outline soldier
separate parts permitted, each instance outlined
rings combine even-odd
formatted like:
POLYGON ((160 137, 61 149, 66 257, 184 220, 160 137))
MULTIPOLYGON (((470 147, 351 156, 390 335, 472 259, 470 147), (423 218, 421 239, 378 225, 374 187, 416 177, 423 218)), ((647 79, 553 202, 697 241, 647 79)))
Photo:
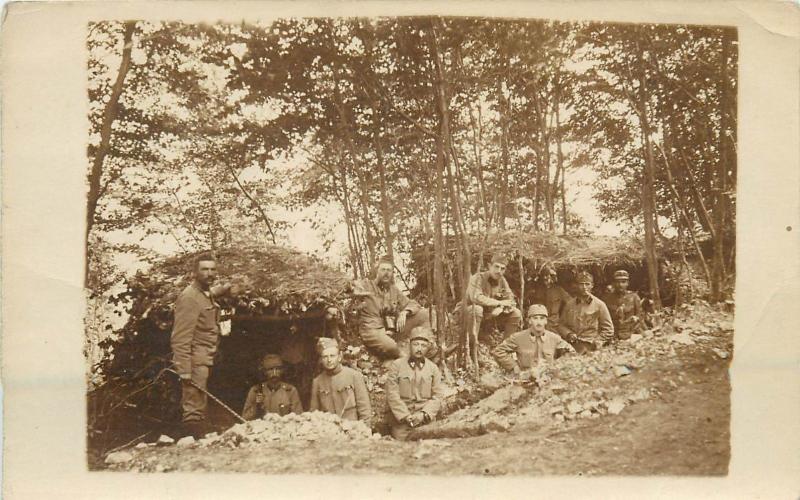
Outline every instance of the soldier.
POLYGON ((313 379, 311 391, 310 411, 322 411, 336 414, 343 419, 363 421, 367 426, 371 425, 372 410, 369 396, 363 376, 359 371, 342 365, 342 356, 337 342, 333 339, 321 336, 317 344, 317 350, 323 370, 321 374, 313 379))
POLYGON ((520 310, 516 306, 515 297, 504 276, 507 263, 506 259, 498 254, 494 254, 489 270, 477 273, 470 278, 466 294, 466 307, 461 309, 461 313, 467 312, 468 318, 468 332, 469 336, 476 339, 486 312, 500 321, 506 337, 520 329, 522 317, 520 310))
POLYGON ((181 380, 181 397, 182 419, 185 433, 198 437, 204 434, 207 428, 206 417, 207 397, 205 392, 210 371, 217 348, 220 332, 219 319, 220 309, 213 296, 230 291, 230 286, 223 287, 218 293, 212 293, 211 287, 216 280, 217 267, 215 258, 209 254, 202 254, 195 259, 194 280, 179 294, 174 307, 174 322, 171 337, 171 345, 175 369, 181 380))
POLYGON ((557 334, 546 329, 546 325, 548 318, 548 312, 546 307, 540 304, 533 304, 529 308, 527 313, 529 328, 516 333, 512 335, 495 348, 492 354, 496 359, 499 365, 506 370, 513 370, 514 374, 522 380, 528 380, 532 377, 530 369, 541 361, 551 361, 555 359, 556 350, 562 349, 571 352, 575 352, 574 348, 557 334), (512 356, 514 352, 517 357, 515 362, 512 356))
POLYGON ((629 279, 629 275, 627 271, 623 270, 619 270, 614 273, 614 284, 613 291, 605 296, 605 301, 611 315, 617 339, 624 340, 630 339, 632 333, 640 333, 644 328, 644 315, 641 299, 636 292, 628 291, 629 279))
POLYGON ((392 436, 399 440, 405 440, 413 428, 429 423, 437 417, 444 394, 445 388, 441 379, 441 373, 436 364, 426 358, 425 354, 433 340, 433 332, 428 327, 416 327, 411 332, 408 358, 395 359, 389 366, 385 386, 392 436))
POLYGON ((562 337, 573 345, 578 353, 595 350, 599 347, 612 341, 614 337, 614 327, 606 304, 592 294, 593 282, 593 276, 586 272, 580 272, 576 279, 578 295, 568 301, 560 318, 559 333, 562 337))
POLYGON ((560 316, 566 304, 571 298, 569 294, 557 283, 557 273, 551 266, 545 266, 540 273, 540 278, 542 286, 536 288, 534 294, 534 303, 542 304, 546 307, 549 313, 546 328, 554 332, 558 331, 560 316))
POLYGON ((383 258, 378 263, 375 280, 363 280, 356 283, 354 294, 360 299, 359 309, 359 335, 366 346, 380 357, 386 359, 394 359, 401 356, 400 350, 393 336, 397 335, 406 336, 415 326, 430 325, 429 312, 414 301, 409 299, 399 290, 394 281, 394 264, 387 258, 383 258))
POLYGON ((252 387, 249 391, 243 408, 242 417, 246 420, 261 418, 267 413, 276 413, 282 416, 292 413, 298 414, 303 412, 302 406, 297 389, 293 386, 282 381, 284 366, 281 357, 275 354, 268 354, 263 357, 261 364, 261 369, 265 377, 265 381, 252 387))

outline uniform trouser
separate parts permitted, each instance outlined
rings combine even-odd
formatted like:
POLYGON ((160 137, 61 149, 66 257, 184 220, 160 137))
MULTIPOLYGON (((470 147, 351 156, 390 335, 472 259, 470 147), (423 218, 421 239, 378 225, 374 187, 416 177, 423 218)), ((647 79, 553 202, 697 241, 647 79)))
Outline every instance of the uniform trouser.
POLYGON ((400 441, 406 441, 412 429, 407 423, 403 422, 401 423, 393 423, 391 426, 390 431, 393 438, 400 441))
MULTIPOLYGON (((506 338, 512 334, 521 330, 522 320, 522 315, 520 310, 515 307, 508 313, 502 313, 496 317, 496 320, 502 328, 506 338)), ((484 307, 477 305, 469 305, 465 308, 467 313, 472 320, 468 322, 468 333, 477 338, 484 315, 484 307)))
MULTIPOLYGON (((182 418, 183 422, 195 422, 205 420, 207 404, 207 395, 196 387, 188 383, 182 383, 182 390, 181 400, 182 412, 182 418)), ((210 370, 210 366, 198 365, 192 365, 191 381, 197 386, 205 390, 206 388, 210 370)))
MULTIPOLYGON (((360 336, 366 347, 382 358, 395 359, 403 355, 400 350, 395 339, 388 335, 384 328, 362 328, 360 330, 360 336)), ((414 327, 419 326, 430 326, 429 310, 423 308, 412 315, 407 317, 403 331, 396 334, 400 337, 407 338, 414 327)), ((435 352, 435 346, 432 347, 435 352)))

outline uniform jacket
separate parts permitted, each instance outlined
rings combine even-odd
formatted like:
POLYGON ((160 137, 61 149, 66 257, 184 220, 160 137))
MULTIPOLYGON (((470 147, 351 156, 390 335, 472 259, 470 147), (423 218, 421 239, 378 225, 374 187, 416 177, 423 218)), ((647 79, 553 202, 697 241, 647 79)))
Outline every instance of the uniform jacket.
POLYGON ((290 384, 281 382, 274 392, 264 382, 254 386, 249 390, 242 413, 242 417, 246 420, 250 420, 261 417, 266 413, 276 413, 282 416, 291 413, 299 414, 303 412, 302 406, 297 389, 290 384))
POLYGON ((196 282, 186 287, 181 293, 176 301, 174 309, 174 322, 171 337, 171 344, 176 371, 183 376, 190 376, 192 365, 200 365, 211 366, 216 352, 220 334, 219 319, 220 309, 214 300, 205 294, 196 282))
POLYGON ((389 366, 385 387, 388 407, 395 419, 399 422, 414 412, 423 411, 429 415, 431 419, 435 419, 441 407, 441 403, 445 393, 445 389, 439 368, 431 361, 425 358, 422 366, 414 369, 409 362, 409 358, 404 357, 394 360, 389 366))
POLYGON ((644 315, 641 300, 637 293, 633 291, 627 291, 623 294, 613 292, 606 295, 605 301, 612 319, 615 330, 617 334, 632 333, 639 329, 644 329, 644 315), (638 317, 638 322, 631 322, 632 315, 638 317))
POLYGON ((557 349, 575 350, 557 334, 546 330, 540 338, 536 338, 531 329, 526 329, 513 334, 495 348, 492 353, 501 367, 507 370, 512 370, 516 367, 522 370, 526 370, 537 364, 540 359, 553 360, 557 349), (517 354, 516 362, 512 356, 513 352, 517 354))
POLYGON ((342 366, 340 371, 332 376, 325 371, 315 378, 312 383, 310 406, 311 411, 322 411, 336 414, 347 420, 361 420, 369 424, 372 416, 372 410, 369 396, 363 376, 360 372, 349 367, 342 366))
POLYGON ((614 327, 606 304, 591 293, 587 300, 577 297, 571 298, 564 309, 560 319, 559 332, 563 338, 574 333, 579 339, 587 341, 610 340, 614 338, 614 327))
POLYGON ((489 271, 484 271, 475 274, 470 278, 467 291, 467 305, 478 305, 484 307, 497 307, 500 301, 496 297, 501 296, 507 299, 514 299, 515 297, 505 277, 502 277, 496 281, 490 277, 489 271))
POLYGON ((556 284, 549 288, 545 287, 538 288, 534 294, 535 302, 545 305, 548 311, 548 319, 547 328, 554 331, 557 330, 560 320, 560 316, 567 303, 572 298, 562 287, 556 284))
POLYGON ((359 291, 366 294, 359 305, 359 329, 384 329, 382 313, 384 309, 390 310, 396 315, 405 309, 411 316, 420 310, 420 305, 404 295, 393 282, 385 290, 380 288, 375 280, 365 279, 357 282, 356 286, 359 291))

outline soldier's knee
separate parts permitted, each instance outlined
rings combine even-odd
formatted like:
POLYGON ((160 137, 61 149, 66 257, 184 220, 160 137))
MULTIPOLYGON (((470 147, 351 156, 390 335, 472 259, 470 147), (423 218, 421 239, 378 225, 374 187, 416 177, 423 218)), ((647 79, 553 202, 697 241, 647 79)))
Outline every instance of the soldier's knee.
POLYGON ((471 306, 467 306, 466 310, 471 316, 479 319, 483 317, 483 307, 479 305, 469 305, 471 306))

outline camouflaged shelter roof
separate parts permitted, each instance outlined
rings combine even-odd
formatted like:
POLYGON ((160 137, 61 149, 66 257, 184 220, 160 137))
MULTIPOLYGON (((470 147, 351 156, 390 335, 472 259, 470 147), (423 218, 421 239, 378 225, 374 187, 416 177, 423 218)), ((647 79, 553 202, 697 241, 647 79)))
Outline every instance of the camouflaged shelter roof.
MULTIPOLYGON (((244 313, 281 315, 300 314, 338 302, 350 289, 350 279, 340 272, 330 268, 318 259, 296 250, 278 246, 253 246, 219 249, 212 253, 216 256, 218 267, 218 283, 228 283, 240 285, 242 291, 230 299, 227 305, 235 307, 238 314, 244 313)), ((128 297, 138 302, 135 308, 145 317, 150 312, 163 312, 170 311, 179 293, 191 282, 195 259, 202 251, 169 258, 156 264, 147 272, 138 274, 129 280, 128 297)))

